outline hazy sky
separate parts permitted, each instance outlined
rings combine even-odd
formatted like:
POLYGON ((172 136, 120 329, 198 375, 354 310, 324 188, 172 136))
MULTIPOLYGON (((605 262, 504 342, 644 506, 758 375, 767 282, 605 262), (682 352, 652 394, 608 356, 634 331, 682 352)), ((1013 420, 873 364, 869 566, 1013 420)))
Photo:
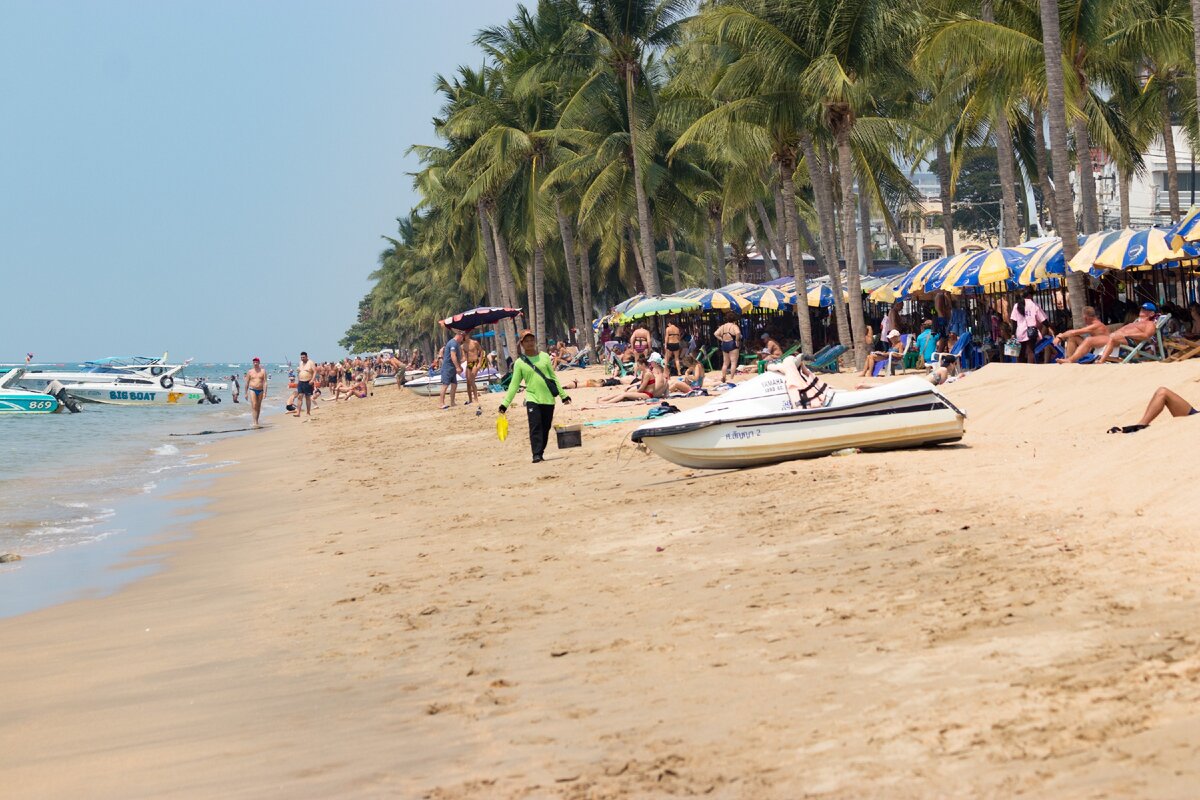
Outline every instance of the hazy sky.
POLYGON ((206 360, 284 359, 306 349, 317 359, 339 355, 336 343, 352 321, 384 241, 415 201, 408 175, 417 165, 404 151, 412 143, 434 143, 429 121, 440 103, 432 91, 434 74, 482 61, 471 40, 477 29, 509 19, 517 0, 348 0, 324 2, 245 0, 83 2, 3 0, 0 8, 0 361, 19 361, 31 350, 38 362, 169 351, 173 357, 206 360))

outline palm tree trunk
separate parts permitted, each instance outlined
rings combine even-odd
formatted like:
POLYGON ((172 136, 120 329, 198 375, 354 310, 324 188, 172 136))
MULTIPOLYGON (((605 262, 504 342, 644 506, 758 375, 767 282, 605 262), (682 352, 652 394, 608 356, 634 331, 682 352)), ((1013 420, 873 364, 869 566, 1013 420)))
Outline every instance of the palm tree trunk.
POLYGON ((643 181, 642 170, 638 156, 637 137, 638 120, 634 100, 633 70, 627 68, 625 72, 626 84, 626 101, 630 132, 630 139, 641 246, 641 253, 648 282, 646 288, 647 294, 656 295, 661 294, 657 274, 657 261, 647 196, 643 181))
POLYGON ((1051 178, 1047 157, 1045 135, 1043 128, 1044 121, 1041 111, 1036 108, 1031 111, 1035 137, 1035 164, 1042 196, 1042 205, 1039 211, 1039 220, 1042 224, 1053 223, 1056 213, 1055 191, 1051 178))
POLYGON ((890 233, 895 240, 904 257, 909 263, 910 266, 915 266, 919 262, 917 257, 911 246, 904 238, 903 234, 899 229, 894 216, 886 205, 882 205, 882 213, 886 224, 890 233))
POLYGON ((1121 183, 1120 194, 1120 224, 1123 229, 1130 227, 1130 211, 1129 194, 1132 182, 1132 171, 1126 168, 1119 169, 1121 183))
POLYGON ((858 205, 860 231, 862 236, 864 272, 870 273, 874 267, 873 239, 871 234, 870 211, 870 203, 865 192, 860 190, 858 205))
MULTIPOLYGON (((747 209, 744 214, 750 245, 759 252, 762 259, 766 275, 772 277, 777 277, 777 273, 773 276, 769 274, 774 270, 769 252, 769 246, 765 249, 760 242, 757 227, 749 210, 747 209)), ((747 276, 742 276, 739 280, 745 280, 747 276)))
MULTIPOLYGON (((534 273, 534 258, 529 258, 526 263, 525 273, 527 306, 526 315, 527 322, 536 335, 541 325, 541 310, 537 302, 536 285, 536 279, 534 273)), ((539 348, 542 343, 539 338, 538 342, 539 348)))
MULTIPOLYGON (((1058 4, 1057 0, 1039 0, 1046 69, 1050 132, 1050 149, 1054 174, 1058 182, 1055 192, 1055 223, 1061 237, 1064 260, 1069 261, 1078 251, 1072 192, 1069 182, 1063 178, 1069 173, 1067 141, 1067 128, 1061 35, 1058 4)), ((1083 275, 1068 269, 1067 280, 1073 323, 1076 327, 1083 325, 1082 309, 1085 304, 1085 285, 1083 275)))
POLYGON ((730 242, 731 252, 730 265, 731 269, 730 276, 734 282, 739 283, 743 281, 744 267, 747 259, 745 246, 740 240, 731 238, 730 242))
POLYGON ((672 273, 672 283, 673 291, 677 292, 682 290, 678 261, 678 255, 674 235, 672 230, 668 230, 667 234, 669 259, 672 273))
MULTIPOLYGON (((775 218, 779 226, 786 229, 786 212, 783 197, 783 193, 780 181, 775 181, 774 186, 774 194, 775 218)), ((793 259, 802 259, 801 253, 787 253, 787 241, 781 242, 777 239, 772 239, 784 246, 775 252, 782 258, 788 274, 794 274, 793 259)), ((786 240, 786 231, 781 230, 781 232, 786 240)))
MULTIPOLYGON (((775 270, 775 278, 783 274, 779 260, 781 258, 786 259, 786 250, 779 246, 779 241, 776 236, 776 232, 761 200, 755 199, 757 213, 762 224, 769 252, 764 253, 764 264, 769 259, 775 270)), ((781 192, 779 196, 782 205, 781 192)), ((782 215, 776 218, 782 220, 782 215)))
POLYGON ((1162 132, 1167 169, 1169 207, 1171 219, 1174 223, 1181 218, 1181 213, 1177 159, 1170 108, 1166 92, 1164 92, 1162 103, 1162 132))
POLYGON ((491 234, 484 203, 481 199, 476 205, 478 233, 484 250, 488 273, 488 283, 489 303, 495 306, 504 306, 504 301, 497 266, 497 260, 495 244, 491 234))
POLYGON ((626 226, 626 234, 628 243, 632 251, 637 268, 637 271, 642 285, 641 290, 647 295, 651 295, 649 278, 645 268, 645 263, 636 241, 631 227, 626 226))
MULTIPOLYGON (((506 239, 496 224, 494 217, 489 216, 488 220, 492 233, 496 250, 498 279, 503 297, 503 306, 516 309, 519 305, 518 294, 513 276, 506 239)), ((517 336, 518 326, 514 319, 509 321, 504 330, 510 355, 515 357, 518 340, 517 336)), ((504 354, 498 342, 497 347, 498 358, 503 366, 504 354)), ((525 309, 527 322, 529 310, 525 309)))
MULTIPOLYGON (((1191 0, 1190 3, 1193 25, 1193 50, 1195 68, 1197 108, 1200 108, 1200 0, 1191 0)), ((1191 176, 1192 186, 1195 187, 1196 176, 1193 168, 1193 173, 1191 176)))
POLYGON ((715 264, 717 277, 720 286, 724 286, 728 283, 725 258, 725 244, 723 236, 723 223, 721 211, 719 210, 713 215, 715 235, 715 264))
POLYGON ((935 147, 938 166, 939 192, 941 208, 941 219, 943 231, 946 256, 955 255, 952 199, 951 168, 947 151, 944 140, 939 138, 935 147))
POLYGON ((1009 118, 1005 109, 999 108, 994 121, 998 165, 1002 196, 1001 212, 1004 230, 1000 242, 1001 246, 1010 247, 1019 244, 1024 238, 1019 216, 1016 192, 1018 183, 1015 162, 1012 135, 1009 118))
POLYGON ((545 254, 543 246, 539 245, 534 248, 533 263, 537 313, 537 326, 535 332, 539 347, 545 347, 547 340, 547 327, 549 323, 545 300, 545 254))
MULTIPOLYGON (((834 314, 840 343, 849 349, 854 347, 845 299, 841 290, 842 282, 836 249, 836 243, 832 179, 828 163, 819 157, 815 145, 806 134, 800 141, 813 186, 818 218, 821 229, 821 247, 834 296, 834 314)), ((784 196, 794 198, 795 194, 790 170, 781 163, 780 167, 784 196)), ((796 252, 793 260, 802 275, 803 265, 802 253, 796 252)))
MULTIPOLYGON (((850 124, 838 126, 836 137, 839 163, 838 167, 842 196, 842 214, 847 279, 848 309, 856 367, 861 367, 865 358, 864 346, 865 328, 861 290, 861 278, 858 266, 858 250, 855 202, 853 187, 854 174, 853 157, 850 142, 850 124)), ((834 286, 835 296, 840 293, 839 287, 834 286)))
POLYGON ((595 352, 596 345, 595 332, 591 324, 591 316, 594 312, 594 304, 592 294, 589 245, 580 236, 576 243, 578 252, 581 284, 581 300, 584 310, 585 328, 588 342, 595 352))
POLYGON ((1073 124, 1076 146, 1077 163, 1079 174, 1080 196, 1082 211, 1082 233, 1089 234, 1099 231, 1099 219, 1094 169, 1090 151, 1090 142, 1085 119, 1075 119, 1073 124))
POLYGON ((576 253, 575 240, 572 221, 562 210, 560 200, 556 197, 554 203, 563 247, 568 279, 574 323, 577 337, 583 336, 587 326, 583 306, 581 301, 579 269, 576 259, 576 253))
POLYGON ((713 279, 712 248, 711 229, 711 225, 708 226, 708 234, 705 238, 705 249, 704 253, 705 257, 706 288, 710 290, 714 288, 713 279))
POLYGON ((811 316, 806 297, 806 282, 804 272, 804 263, 799 241, 799 226, 801 222, 796 205, 794 187, 792 179, 793 166, 780 162, 780 183, 787 188, 781 193, 784 212, 783 220, 787 238, 787 244, 792 254, 793 275, 796 284, 797 298, 795 309, 801 341, 802 352, 806 355, 813 354, 813 338, 811 316))

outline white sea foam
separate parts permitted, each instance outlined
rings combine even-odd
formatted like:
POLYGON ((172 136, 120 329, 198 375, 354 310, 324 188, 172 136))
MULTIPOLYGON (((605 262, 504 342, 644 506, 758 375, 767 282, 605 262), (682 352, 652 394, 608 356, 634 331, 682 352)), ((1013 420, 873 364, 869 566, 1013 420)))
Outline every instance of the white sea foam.
POLYGON ((169 444, 164 444, 152 449, 152 452, 157 455, 165 456, 179 454, 179 449, 175 445, 169 444))

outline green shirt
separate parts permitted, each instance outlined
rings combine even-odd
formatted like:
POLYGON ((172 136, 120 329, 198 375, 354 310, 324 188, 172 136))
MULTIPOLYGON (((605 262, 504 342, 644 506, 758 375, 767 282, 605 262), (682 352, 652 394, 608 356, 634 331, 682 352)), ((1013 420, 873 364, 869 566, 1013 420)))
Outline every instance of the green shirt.
POLYGON ((505 407, 510 406, 521 384, 525 384, 527 402, 553 406, 555 400, 546 383, 547 376, 558 386, 560 398, 567 398, 554 370, 548 353, 540 352, 528 359, 537 368, 536 373, 521 357, 514 361, 513 372, 504 402, 505 407))

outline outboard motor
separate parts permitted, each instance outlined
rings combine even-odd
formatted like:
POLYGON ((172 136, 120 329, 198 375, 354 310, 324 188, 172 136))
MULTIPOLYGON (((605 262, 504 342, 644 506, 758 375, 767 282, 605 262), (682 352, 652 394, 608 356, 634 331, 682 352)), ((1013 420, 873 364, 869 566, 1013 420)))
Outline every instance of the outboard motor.
POLYGON ((60 405, 66 408, 72 413, 79 413, 82 409, 81 404, 74 398, 69 395, 65 387, 59 381, 51 381, 44 390, 46 394, 52 396, 59 401, 60 405))
POLYGON ((197 387, 204 393, 204 399, 198 402, 201 404, 206 401, 212 404, 218 404, 221 402, 221 398, 217 395, 212 390, 202 378, 197 383, 197 387))

